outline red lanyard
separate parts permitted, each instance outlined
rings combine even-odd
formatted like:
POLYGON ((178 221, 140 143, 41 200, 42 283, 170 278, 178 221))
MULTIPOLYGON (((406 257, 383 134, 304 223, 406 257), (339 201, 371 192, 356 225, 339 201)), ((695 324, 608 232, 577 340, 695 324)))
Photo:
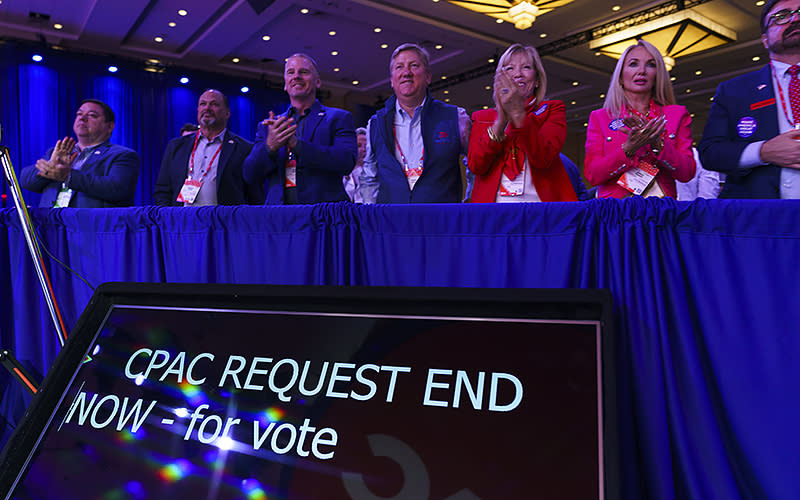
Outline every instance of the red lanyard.
MULTIPOLYGON (((396 146, 401 157, 404 171, 411 170, 405 156, 399 144, 396 133, 396 128, 393 123, 393 132, 396 146)), ((419 160, 419 167, 420 171, 423 167, 424 153, 424 146, 423 148, 422 154, 419 160)))
POLYGON ((787 109, 783 92, 781 82, 778 78, 777 73, 771 61, 770 66, 772 70, 773 75, 778 87, 779 95, 782 106, 783 111, 787 121, 794 129, 800 128, 800 121, 796 117, 792 116, 792 119, 789 118, 789 114, 787 109))
MULTIPOLYGON (((194 143, 191 155, 188 176, 191 179, 194 168, 194 158, 200 135, 200 131, 198 129, 194 143)), ((199 180, 203 180, 210 170, 212 166, 214 161, 219 154, 221 150, 223 144, 222 137, 220 137, 220 144, 217 150, 212 157, 206 169, 201 176, 199 180)))

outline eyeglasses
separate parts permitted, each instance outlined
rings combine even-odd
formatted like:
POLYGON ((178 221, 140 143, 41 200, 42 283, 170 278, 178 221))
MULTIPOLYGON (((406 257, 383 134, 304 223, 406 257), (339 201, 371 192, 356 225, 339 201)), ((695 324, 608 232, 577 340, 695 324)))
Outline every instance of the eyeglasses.
POLYGON ((789 23, 795 13, 800 18, 800 8, 793 11, 789 9, 783 9, 773 14, 769 17, 770 21, 769 25, 770 24, 783 25, 789 23))

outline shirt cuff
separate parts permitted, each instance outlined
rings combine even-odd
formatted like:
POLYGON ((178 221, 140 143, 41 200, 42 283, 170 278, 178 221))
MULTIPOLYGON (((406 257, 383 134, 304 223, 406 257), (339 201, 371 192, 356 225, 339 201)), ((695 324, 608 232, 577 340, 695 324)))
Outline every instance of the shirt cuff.
POLYGON ((761 148, 765 141, 759 141, 748 144, 741 154, 738 165, 739 169, 748 169, 765 164, 761 159, 760 154, 761 148))

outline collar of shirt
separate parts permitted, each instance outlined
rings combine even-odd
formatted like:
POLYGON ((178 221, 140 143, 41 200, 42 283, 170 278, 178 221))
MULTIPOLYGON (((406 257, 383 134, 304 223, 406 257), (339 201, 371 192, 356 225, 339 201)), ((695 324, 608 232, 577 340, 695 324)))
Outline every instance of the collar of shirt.
POLYGON ((400 107, 399 101, 396 101, 396 107, 395 105, 396 113, 396 122, 398 121, 401 123, 409 121, 420 120, 421 110, 424 106, 427 99, 427 95, 419 106, 415 108, 414 117, 409 117, 408 113, 400 107))
POLYGON ((198 141, 198 145, 204 144, 210 144, 218 142, 222 142, 227 129, 225 128, 218 134, 209 140, 201 132, 198 141))

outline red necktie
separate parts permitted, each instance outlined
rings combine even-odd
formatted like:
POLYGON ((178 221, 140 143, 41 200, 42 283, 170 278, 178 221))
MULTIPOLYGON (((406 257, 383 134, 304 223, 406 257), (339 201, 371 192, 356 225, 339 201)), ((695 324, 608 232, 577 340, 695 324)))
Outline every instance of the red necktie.
POLYGON ((798 73, 800 73, 800 66, 794 65, 787 69, 791 76, 789 84, 789 91, 788 91, 793 123, 789 125, 794 125, 800 122, 800 77, 798 77, 798 73))

